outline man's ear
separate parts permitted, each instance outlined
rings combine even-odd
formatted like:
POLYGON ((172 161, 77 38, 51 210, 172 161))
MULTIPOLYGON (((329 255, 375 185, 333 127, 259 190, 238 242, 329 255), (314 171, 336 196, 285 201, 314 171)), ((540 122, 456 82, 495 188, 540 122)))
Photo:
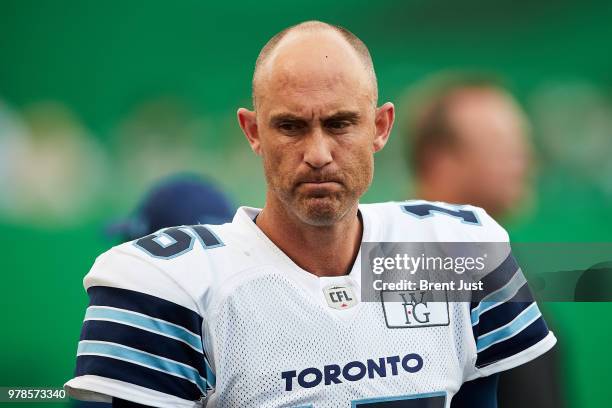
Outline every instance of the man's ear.
POLYGON ((392 129, 395 117, 395 110, 394 105, 390 102, 388 102, 376 109, 375 118, 375 122, 376 132, 373 147, 374 145, 374 152, 381 150, 386 144, 390 135, 391 129, 392 129))
POLYGON ((256 154, 260 155, 260 142, 258 129, 257 124, 255 111, 251 111, 245 108, 240 108, 237 112, 237 116, 239 124, 249 143, 252 149, 256 154))

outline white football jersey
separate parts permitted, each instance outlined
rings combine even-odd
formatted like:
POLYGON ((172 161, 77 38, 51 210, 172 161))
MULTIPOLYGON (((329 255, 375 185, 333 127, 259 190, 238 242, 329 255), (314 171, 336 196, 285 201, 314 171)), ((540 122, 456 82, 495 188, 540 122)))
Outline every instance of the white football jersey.
MULTIPOLYGON (((360 254, 348 276, 318 277, 301 268, 269 240, 253 221, 260 209, 241 207, 230 224, 173 227, 118 246, 100 256, 83 282, 90 298, 78 347, 76 375, 65 386, 74 398, 105 402, 115 397, 157 407, 232 407, 391 408, 447 407, 463 382, 521 365, 548 351, 556 342, 534 302, 510 302, 513 297, 528 290, 523 274, 511 254, 485 278, 494 281, 491 292, 476 302, 448 302, 442 309, 430 311, 440 324, 390 325, 381 302, 361 302, 360 254)), ((419 201, 370 204, 359 207, 363 222, 363 242, 507 242, 508 234, 480 208, 419 201)))

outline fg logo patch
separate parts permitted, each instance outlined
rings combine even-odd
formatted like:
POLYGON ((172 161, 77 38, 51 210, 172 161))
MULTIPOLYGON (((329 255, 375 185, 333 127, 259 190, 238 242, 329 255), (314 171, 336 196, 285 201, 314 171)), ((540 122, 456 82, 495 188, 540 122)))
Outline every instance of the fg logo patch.
POLYGON ((450 325, 448 302, 446 298, 433 301, 431 292, 425 291, 382 291, 381 294, 383 309, 387 327, 392 328, 417 328, 450 325))
POLYGON ((335 309, 342 310, 348 309, 357 304, 357 298, 354 293, 352 287, 348 286, 332 285, 327 287, 323 290, 328 306, 335 309))

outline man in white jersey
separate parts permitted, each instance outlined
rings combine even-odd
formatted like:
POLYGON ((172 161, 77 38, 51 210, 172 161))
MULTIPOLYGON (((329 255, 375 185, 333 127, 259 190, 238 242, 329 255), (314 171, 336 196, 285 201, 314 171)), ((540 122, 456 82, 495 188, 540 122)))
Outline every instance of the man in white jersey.
MULTIPOLYGON (((468 206, 459 207, 425 201, 360 205, 358 201, 373 178, 373 154, 385 146, 394 120, 394 106, 389 102, 377 107, 377 84, 370 55, 364 44, 347 30, 319 22, 306 22, 279 33, 264 46, 257 60, 253 81, 254 110, 238 109, 238 119, 253 151, 262 158, 268 187, 264 209, 241 207, 230 224, 172 227, 114 248, 99 257, 84 282, 90 298, 77 353, 76 376, 65 385, 71 396, 87 400, 112 401, 114 406, 194 407, 411 407, 447 407, 463 383, 525 363, 548 350, 555 342, 533 302, 505 302, 529 290, 512 256, 508 254, 483 278, 491 292, 471 302, 451 302, 431 315, 433 324, 397 323, 380 302, 361 302, 361 248, 363 242, 506 242, 508 234, 480 209, 468 206)), ((429 307, 414 301, 413 310, 429 307)))

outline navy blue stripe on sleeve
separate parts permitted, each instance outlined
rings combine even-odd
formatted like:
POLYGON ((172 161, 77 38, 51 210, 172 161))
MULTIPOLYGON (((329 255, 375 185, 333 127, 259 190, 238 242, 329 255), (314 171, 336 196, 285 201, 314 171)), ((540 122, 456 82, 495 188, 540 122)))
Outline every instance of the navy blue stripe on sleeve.
POLYGON ((100 320, 88 320, 84 322, 81 334, 81 340, 99 341, 119 344, 130 347, 184 364, 194 367, 202 377, 206 378, 207 374, 205 362, 205 355, 183 342, 151 332, 134 327, 115 322, 100 320))
POLYGON ((549 331, 544 319, 540 316, 528 326, 522 330, 506 340, 492 345, 483 350, 479 351, 477 356, 476 367, 481 368, 519 353, 538 343, 548 335, 549 331))
POLYGON ((481 301, 483 300, 483 298, 500 289, 510 280, 519 268, 519 265, 511 253, 510 253, 502 263, 494 270, 486 275, 481 279, 483 290, 473 292, 472 299, 472 308, 481 301))
POLYGON ((87 290, 90 300, 90 306, 104 306, 117 308, 144 314, 182 327, 198 335, 201 335, 202 317, 194 311, 183 306, 158 297, 135 291, 125 289, 103 286, 92 286, 87 290))
POLYGON ((473 330, 475 338, 482 334, 487 333, 507 324, 532 303, 531 301, 527 302, 521 300, 531 298, 530 290, 527 284, 524 284, 514 297, 508 301, 503 303, 497 304, 483 313, 479 315, 476 324, 473 325, 473 330))
POLYGON ((195 401, 200 399, 204 392, 193 382, 183 378, 134 363, 107 357, 102 355, 87 355, 78 355, 76 374, 77 376, 86 375, 95 375, 113 379, 140 386, 187 400, 195 401))

